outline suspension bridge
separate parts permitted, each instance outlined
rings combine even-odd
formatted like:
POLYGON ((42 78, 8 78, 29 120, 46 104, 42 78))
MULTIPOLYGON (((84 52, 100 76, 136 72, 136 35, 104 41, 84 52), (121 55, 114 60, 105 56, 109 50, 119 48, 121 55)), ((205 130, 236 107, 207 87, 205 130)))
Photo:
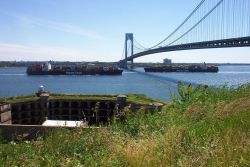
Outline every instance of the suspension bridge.
POLYGON ((201 49, 219 48, 242 47, 250 47, 250 0, 201 0, 197 5, 193 11, 185 18, 183 22, 167 36, 162 40, 154 45, 149 47, 146 47, 139 43, 133 35, 133 33, 125 33, 125 43, 123 52, 122 57, 119 64, 121 68, 127 68, 128 61, 129 62, 133 63, 134 59, 140 57, 145 56, 151 54, 174 51, 184 50, 201 49))

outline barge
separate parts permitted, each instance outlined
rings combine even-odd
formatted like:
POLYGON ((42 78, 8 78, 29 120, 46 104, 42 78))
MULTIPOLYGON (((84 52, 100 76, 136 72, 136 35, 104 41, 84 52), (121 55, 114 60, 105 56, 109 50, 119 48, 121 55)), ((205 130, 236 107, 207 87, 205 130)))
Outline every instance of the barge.
POLYGON ((205 64, 197 65, 168 65, 164 66, 150 67, 146 67, 144 68, 145 72, 206 72, 217 73, 219 70, 217 66, 212 66, 207 65, 204 63, 205 64))
POLYGON ((46 63, 42 64, 34 64, 28 67, 26 72, 27 72, 28 75, 122 75, 123 70, 119 69, 115 67, 103 67, 91 65, 83 66, 75 66, 77 65, 71 66, 61 66, 53 65, 53 66, 49 63, 46 63))

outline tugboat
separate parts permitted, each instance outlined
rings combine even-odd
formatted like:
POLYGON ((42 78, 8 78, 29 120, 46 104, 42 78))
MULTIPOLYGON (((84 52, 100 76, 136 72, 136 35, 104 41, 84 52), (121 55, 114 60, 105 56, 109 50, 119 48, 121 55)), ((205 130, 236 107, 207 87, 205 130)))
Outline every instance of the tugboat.
POLYGON ((217 73, 219 69, 218 68, 217 66, 209 66, 204 63, 205 64, 197 65, 185 65, 187 66, 181 65, 168 65, 164 66, 150 67, 146 67, 144 68, 145 72, 206 72, 217 73))
POLYGON ((84 66, 75 66, 77 65, 71 66, 52 66, 49 62, 42 64, 34 64, 28 67, 26 72, 27 72, 28 75, 122 75, 123 70, 119 69, 115 67, 109 67, 91 66, 82 67, 84 66))

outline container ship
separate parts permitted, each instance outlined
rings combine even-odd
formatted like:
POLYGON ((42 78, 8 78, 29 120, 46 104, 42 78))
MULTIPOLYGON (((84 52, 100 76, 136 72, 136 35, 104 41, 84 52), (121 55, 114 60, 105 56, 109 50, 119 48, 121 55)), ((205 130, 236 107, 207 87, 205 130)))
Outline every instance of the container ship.
POLYGON ((204 63, 205 64, 197 65, 169 65, 153 67, 146 67, 144 68, 145 72, 206 72, 217 73, 219 70, 217 66, 212 66, 207 65, 204 63))
POLYGON ((72 66, 59 65, 61 66, 53 65, 53 66, 49 63, 46 63, 42 64, 34 64, 28 67, 27 70, 27 74, 30 75, 122 75, 123 70, 119 69, 115 67, 103 67, 92 65, 82 66, 70 65, 72 66))

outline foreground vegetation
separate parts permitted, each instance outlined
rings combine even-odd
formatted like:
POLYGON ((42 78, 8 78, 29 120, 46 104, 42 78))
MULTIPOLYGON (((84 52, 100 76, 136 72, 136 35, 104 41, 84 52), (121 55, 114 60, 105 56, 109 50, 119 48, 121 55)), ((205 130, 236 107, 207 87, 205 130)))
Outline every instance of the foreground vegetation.
POLYGON ((178 88, 179 94, 174 96, 170 104, 166 106, 161 113, 145 113, 144 110, 133 113, 126 111, 126 121, 122 123, 114 121, 112 126, 98 129, 86 129, 80 128, 73 131, 62 129, 53 132, 45 139, 38 139, 35 141, 17 141, 7 142, 2 140, 0 146, 0 166, 135 166, 225 166, 250 166, 250 85, 242 85, 236 89, 225 86, 220 88, 201 86, 193 89, 191 85, 184 87, 180 81, 178 88))
MULTIPOLYGON (((53 100, 57 99, 64 100, 114 100, 114 102, 117 98, 118 94, 108 95, 89 94, 64 94, 54 93, 48 92, 49 96, 49 99, 53 100)), ((5 98, 0 98, 0 100, 1 102, 16 103, 26 102, 35 101, 39 100, 39 96, 38 98, 36 94, 28 94, 30 95, 17 96, 5 98)), ((127 101, 129 102, 133 102, 138 104, 142 104, 142 105, 151 103, 156 102, 156 101, 148 97, 143 94, 127 94, 127 101)))

